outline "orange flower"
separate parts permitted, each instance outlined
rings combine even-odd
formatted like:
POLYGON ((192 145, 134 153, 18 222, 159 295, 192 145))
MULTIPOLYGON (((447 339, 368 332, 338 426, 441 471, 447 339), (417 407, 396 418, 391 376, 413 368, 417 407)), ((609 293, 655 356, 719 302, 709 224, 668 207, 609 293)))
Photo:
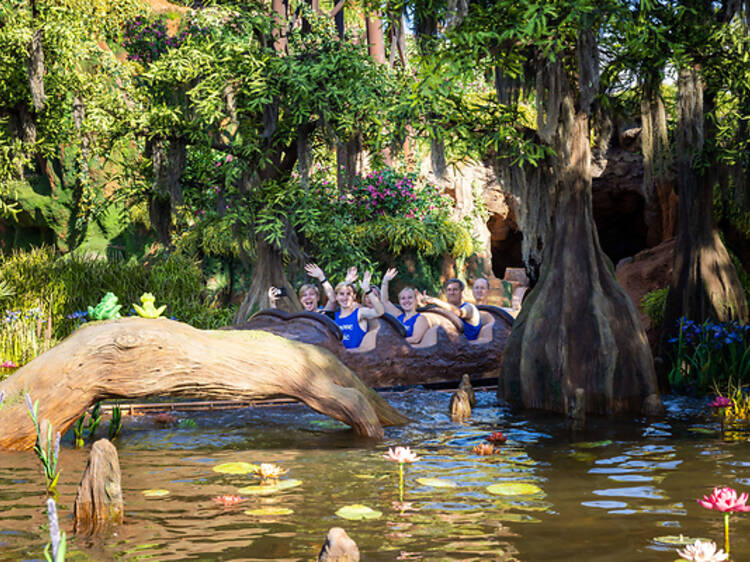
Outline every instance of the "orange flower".
POLYGON ((487 455, 491 455, 495 453, 495 448, 493 445, 486 443, 482 443, 473 447, 473 453, 484 456, 487 455))

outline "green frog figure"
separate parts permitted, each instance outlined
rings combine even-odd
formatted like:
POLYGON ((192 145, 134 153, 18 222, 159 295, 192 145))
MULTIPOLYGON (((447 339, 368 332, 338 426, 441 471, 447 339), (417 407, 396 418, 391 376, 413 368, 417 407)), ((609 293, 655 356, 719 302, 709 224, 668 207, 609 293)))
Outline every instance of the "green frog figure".
POLYGON ((107 292, 98 304, 94 307, 88 306, 88 316, 90 320, 106 320, 120 318, 119 311, 122 305, 118 304, 118 299, 112 292, 107 292))
POLYGON ((142 306, 135 304, 133 306, 139 317, 146 318, 159 318, 166 308, 166 304, 157 308, 154 306, 155 298, 151 293, 145 293, 141 295, 140 299, 142 306))

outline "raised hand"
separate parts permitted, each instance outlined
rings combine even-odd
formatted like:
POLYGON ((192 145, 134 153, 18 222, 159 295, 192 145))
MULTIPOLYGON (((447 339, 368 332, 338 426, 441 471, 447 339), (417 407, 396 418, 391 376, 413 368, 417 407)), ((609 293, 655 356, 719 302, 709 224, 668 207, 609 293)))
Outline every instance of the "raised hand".
POLYGON ((304 268, 308 275, 321 281, 321 282, 325 279, 325 275, 322 269, 315 263, 307 263, 304 268))
POLYGON ((350 284, 354 283, 357 279, 358 275, 358 271, 356 266, 351 266, 347 271, 345 279, 345 283, 350 284))
POLYGON ((388 282, 395 278, 397 276, 398 272, 396 268, 391 267, 386 271, 384 275, 383 280, 388 282))
POLYGON ((274 307, 277 301, 280 296, 281 290, 273 286, 270 286, 267 293, 268 298, 271 306, 274 307))
POLYGON ((371 276, 372 278, 372 272, 368 271, 366 271, 363 275, 362 279, 360 282, 360 287, 365 293, 369 290, 370 286, 371 276))

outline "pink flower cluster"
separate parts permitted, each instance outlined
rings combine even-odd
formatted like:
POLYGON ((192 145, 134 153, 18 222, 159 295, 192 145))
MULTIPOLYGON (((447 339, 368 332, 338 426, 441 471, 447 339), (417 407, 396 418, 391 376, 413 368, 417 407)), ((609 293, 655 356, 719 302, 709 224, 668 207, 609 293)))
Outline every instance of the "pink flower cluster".
POLYGON ((14 369, 18 367, 15 363, 9 360, 7 360, 1 363, 0 364, 0 368, 7 369, 14 369))
POLYGON ((721 408, 730 407, 733 403, 732 399, 727 397, 722 396, 718 396, 708 405, 712 408, 721 408))
POLYGON ((715 510, 725 513, 730 512, 750 512, 750 506, 746 505, 748 498, 748 493, 744 493, 740 495, 733 488, 725 487, 715 487, 710 496, 704 496, 702 500, 697 500, 699 504, 708 509, 715 510))

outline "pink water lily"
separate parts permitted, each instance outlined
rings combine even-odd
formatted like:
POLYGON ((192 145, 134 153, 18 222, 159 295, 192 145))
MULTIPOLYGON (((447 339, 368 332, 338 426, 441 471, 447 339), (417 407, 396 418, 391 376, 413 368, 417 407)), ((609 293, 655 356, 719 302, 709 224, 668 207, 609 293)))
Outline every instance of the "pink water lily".
POLYGON ((722 562, 728 559, 729 554, 721 550, 717 550, 717 545, 711 541, 703 541, 698 540, 692 545, 688 545, 682 550, 676 550, 682 559, 693 562, 722 562))
POLYGON ((746 505, 748 498, 748 493, 744 493, 738 496, 737 490, 727 487, 715 487, 711 495, 707 497, 705 495, 702 500, 697 500, 699 504, 706 508, 722 512, 750 512, 750 506, 746 505))
POLYGON ((412 452, 409 447, 396 447, 395 449, 389 448, 388 453, 382 456, 386 459, 394 461, 399 463, 414 462, 418 460, 416 453, 412 452))
POLYGON ((733 402, 732 399, 724 396, 716 396, 713 401, 709 403, 709 406, 713 408, 723 408, 731 406, 733 402))
POLYGON ((212 498, 213 501, 217 503, 226 507, 238 504, 246 500, 247 499, 241 496, 229 495, 224 495, 222 496, 217 496, 212 498))

